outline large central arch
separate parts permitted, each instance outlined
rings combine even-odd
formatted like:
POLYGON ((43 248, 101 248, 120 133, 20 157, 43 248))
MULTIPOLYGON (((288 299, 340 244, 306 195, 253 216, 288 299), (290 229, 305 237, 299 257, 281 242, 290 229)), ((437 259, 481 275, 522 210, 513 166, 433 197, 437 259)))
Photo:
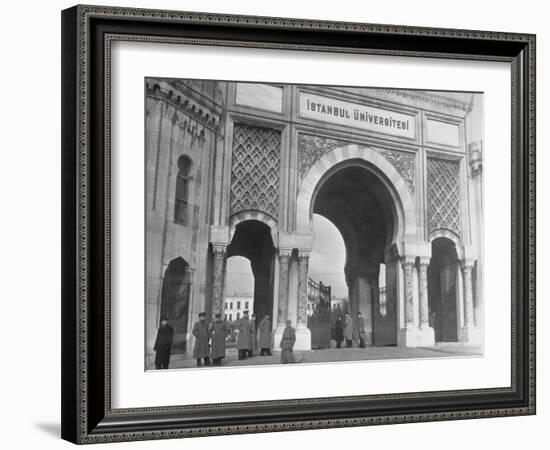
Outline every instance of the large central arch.
POLYGON ((315 196, 324 182, 336 171, 350 165, 360 165, 377 176, 387 189, 393 200, 394 210, 393 208, 395 228, 392 242, 411 240, 415 241, 418 237, 418 229, 415 205, 410 191, 402 177, 392 164, 376 151, 368 147, 355 144, 352 144, 336 148, 326 153, 309 169, 301 183, 298 192, 296 214, 296 232, 303 234, 308 234, 312 232, 312 219, 315 196))
POLYGON ((407 184, 394 166, 383 156, 374 149, 358 145, 347 145, 328 152, 309 169, 300 186, 297 201, 296 231, 300 234, 314 236, 313 223, 313 213, 321 214, 329 220, 340 230, 346 244, 346 265, 343 269, 348 287, 348 298, 355 339, 363 338, 367 344, 393 345, 397 344, 398 319, 397 315, 400 285, 400 265, 393 260, 388 268, 384 285, 390 303, 389 316, 380 317, 379 310, 379 281, 380 265, 386 263, 386 252, 396 244, 399 249, 404 242, 416 242, 419 238, 415 203, 407 184), (359 311, 363 315, 366 331, 359 336, 359 311))

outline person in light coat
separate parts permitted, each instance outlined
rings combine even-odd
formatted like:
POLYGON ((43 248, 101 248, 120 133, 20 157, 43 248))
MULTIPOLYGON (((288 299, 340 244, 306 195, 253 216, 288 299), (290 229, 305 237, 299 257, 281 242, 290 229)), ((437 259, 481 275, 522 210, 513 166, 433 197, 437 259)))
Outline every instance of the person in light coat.
POLYGON ((210 324, 209 329, 209 336, 211 340, 211 352, 212 364, 216 366, 220 366, 223 358, 226 356, 226 338, 230 332, 230 328, 226 322, 222 321, 222 315, 218 312, 215 316, 215 321, 210 324))
POLYGON ((260 356, 271 356, 271 344, 272 334, 270 317, 267 315, 265 315, 260 322, 258 326, 259 334, 259 340, 260 356))
POLYGON ((293 363, 295 362, 293 352, 293 348, 296 341, 296 334, 294 329, 291 325, 291 321, 287 319, 286 324, 286 328, 284 329, 280 344, 281 352, 281 364, 293 363))
POLYGON ((353 330, 353 326, 352 321, 349 315, 347 313, 344 318, 344 330, 343 330, 345 341, 346 339, 346 347, 352 347, 353 330))
POLYGON ((238 359, 241 360, 246 359, 251 345, 251 327, 249 318, 248 311, 244 310, 243 313, 243 317, 234 322, 233 327, 234 330, 237 334, 237 339, 238 359))
POLYGON ((253 313, 250 320, 250 343, 247 356, 250 358, 250 357, 254 356, 254 354, 257 350, 257 346, 256 325, 256 315, 253 313))

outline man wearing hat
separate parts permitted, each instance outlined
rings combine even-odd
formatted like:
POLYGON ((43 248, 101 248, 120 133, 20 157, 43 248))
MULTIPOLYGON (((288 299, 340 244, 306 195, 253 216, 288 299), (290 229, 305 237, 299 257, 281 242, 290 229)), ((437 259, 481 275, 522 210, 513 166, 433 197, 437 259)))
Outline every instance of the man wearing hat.
POLYGON ((210 366, 209 349, 209 335, 208 326, 206 322, 206 314, 202 312, 198 314, 199 319, 194 325, 192 331, 193 336, 195 337, 195 341, 193 353, 193 358, 196 359, 197 367, 202 366, 202 359, 204 359, 204 363, 206 366, 210 366))
POLYGON ((291 321, 287 319, 286 324, 286 328, 284 329, 280 344, 281 352, 281 363, 285 364, 288 363, 294 363, 293 349, 296 339, 295 329, 291 325, 291 321))
POLYGON ((212 364, 215 366, 220 366, 222 358, 225 358, 226 344, 226 338, 230 332, 230 329, 226 322, 222 321, 222 314, 218 312, 215 316, 215 321, 210 324, 209 329, 209 335, 211 339, 211 350, 212 364))
POLYGON ((266 314, 262 319, 258 325, 259 333, 259 338, 260 356, 271 356, 271 324, 270 320, 269 315, 266 314))
POLYGON ((235 321, 233 325, 234 329, 237 333, 237 340, 238 358, 239 360, 246 359, 249 353, 249 349, 251 348, 251 327, 248 314, 250 313, 246 309, 243 313, 243 317, 236 321, 235 321))
POLYGON ((248 357, 252 357, 257 350, 257 346, 256 325, 256 316, 254 313, 251 315, 250 324, 250 343, 248 351, 248 357))
POLYGON ((168 369, 174 332, 173 327, 169 325, 167 316, 163 314, 160 319, 160 324, 154 346, 155 356, 155 369, 168 369))

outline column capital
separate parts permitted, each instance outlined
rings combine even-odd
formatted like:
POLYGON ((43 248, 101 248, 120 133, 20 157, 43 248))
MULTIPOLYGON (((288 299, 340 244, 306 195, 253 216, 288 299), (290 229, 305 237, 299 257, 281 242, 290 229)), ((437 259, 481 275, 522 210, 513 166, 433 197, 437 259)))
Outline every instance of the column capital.
POLYGON ((415 263, 416 257, 414 256, 401 256, 401 262, 403 266, 413 266, 415 263))
POLYGON ((463 271, 470 271, 473 269, 475 262, 474 260, 466 259, 460 261, 460 264, 463 271))
POLYGON ((428 266, 430 263, 431 258, 429 257, 419 257, 419 265, 422 266, 428 266))
POLYGON ((278 249, 279 259, 282 260, 289 260, 292 254, 293 249, 289 248, 280 248, 278 249))
POLYGON ((311 253, 309 250, 298 250, 298 256, 299 262, 308 261, 311 253))
POLYGON ((214 257, 221 258, 225 257, 227 246, 226 244, 220 244, 216 243, 215 245, 213 242, 212 246, 214 257))

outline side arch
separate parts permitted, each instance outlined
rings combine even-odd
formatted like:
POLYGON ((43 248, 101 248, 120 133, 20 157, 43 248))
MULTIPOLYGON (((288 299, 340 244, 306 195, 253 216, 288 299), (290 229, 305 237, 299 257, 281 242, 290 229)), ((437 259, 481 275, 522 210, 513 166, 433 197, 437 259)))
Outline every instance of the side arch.
POLYGON ((242 211, 231 216, 229 220, 229 242, 231 242, 235 233, 237 225, 242 222, 252 220, 258 221, 263 223, 269 227, 271 231, 271 235, 273 242, 276 248, 278 245, 278 225, 276 220, 271 216, 260 211, 251 210, 247 211, 242 211))
POLYGON ((441 228, 432 231, 429 235, 429 242, 432 243, 435 239, 440 238, 446 238, 453 242, 455 246, 458 258, 462 260, 463 256, 462 243, 460 238, 457 234, 447 229, 441 228))
POLYGON ((355 144, 336 148, 324 154, 309 170, 300 184, 297 200, 296 229, 298 233, 308 234, 312 233, 312 214, 315 195, 323 181, 329 173, 343 163, 357 161, 377 176, 387 189, 395 204, 395 226, 393 241, 402 240, 418 240, 418 231, 416 209, 412 196, 404 180, 394 166, 381 155, 373 149, 355 144))

